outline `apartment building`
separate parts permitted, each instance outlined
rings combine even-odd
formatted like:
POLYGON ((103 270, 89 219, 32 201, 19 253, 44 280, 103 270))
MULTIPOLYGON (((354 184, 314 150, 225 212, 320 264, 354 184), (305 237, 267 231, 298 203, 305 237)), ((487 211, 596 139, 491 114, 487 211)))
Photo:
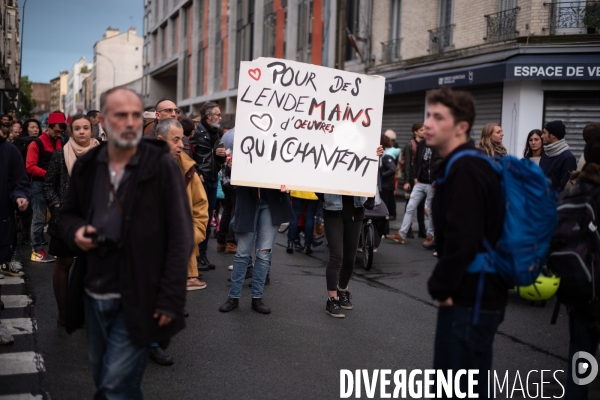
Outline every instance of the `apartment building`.
POLYGON ((79 61, 73 65, 68 74, 67 79, 67 88, 64 114, 73 116, 83 112, 83 100, 80 96, 80 91, 83 80, 91 74, 93 66, 93 63, 88 63, 85 59, 85 57, 81 57, 79 61))
POLYGON ((112 87, 124 85, 141 78, 143 73, 142 68, 142 50, 144 43, 143 37, 137 35, 136 28, 129 28, 126 32, 120 33, 119 29, 112 28, 108 28, 102 38, 94 46, 93 75, 91 108, 98 110, 100 107, 100 98, 101 94, 112 87))
POLYGON ((19 85, 20 52, 19 13, 19 9, 17 0, 0 0, 0 112, 4 113, 16 111, 17 94, 19 85))
MULTIPOLYGON (((207 101, 217 101, 228 124, 234 121, 240 61, 263 57, 277 57, 331 67, 336 67, 337 0, 145 0, 142 92, 146 108, 151 108, 161 98, 174 98, 179 107, 189 114, 197 114, 200 106, 207 101)), ((343 55, 346 70, 365 72, 368 63, 369 34, 371 27, 371 1, 348 0, 348 27, 354 39, 355 47, 348 41, 347 51, 343 55)))
POLYGON ((373 27, 372 34, 374 63, 368 69, 368 73, 386 76, 386 91, 383 129, 394 129, 403 144, 409 140, 411 123, 423 120, 426 106, 425 97, 428 91, 444 85, 471 91, 477 102, 477 116, 473 129, 473 137, 478 140, 483 125, 488 122, 500 122, 505 134, 504 143, 511 154, 522 155, 529 130, 541 128, 544 122, 561 118, 567 126, 567 141, 576 157, 582 153, 584 144, 581 134, 583 128, 588 122, 600 120, 600 98, 597 94, 600 86, 600 3, 596 1, 504 0, 471 1, 467 0, 373 0, 373 27))
POLYGON ((42 116, 49 113, 50 107, 50 83, 38 83, 34 82, 32 85, 32 98, 35 102, 35 107, 32 111, 32 117, 41 120, 45 119, 42 116))
POLYGON ((66 71, 61 71, 58 77, 54 78, 50 81, 50 110, 54 111, 59 110, 64 112, 65 108, 67 90, 68 72, 66 71))

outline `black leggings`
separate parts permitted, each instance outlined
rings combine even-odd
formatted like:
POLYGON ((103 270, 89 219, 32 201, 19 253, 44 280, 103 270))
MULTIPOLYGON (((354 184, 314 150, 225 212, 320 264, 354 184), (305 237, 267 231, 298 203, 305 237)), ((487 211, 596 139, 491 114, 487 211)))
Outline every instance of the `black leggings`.
POLYGON ((325 212, 324 218, 325 232, 326 238, 329 245, 330 256, 326 271, 327 291, 335 291, 338 287, 346 289, 352 275, 358 246, 361 229, 363 222, 362 220, 353 220, 350 218, 343 218, 340 213, 334 217, 325 212))

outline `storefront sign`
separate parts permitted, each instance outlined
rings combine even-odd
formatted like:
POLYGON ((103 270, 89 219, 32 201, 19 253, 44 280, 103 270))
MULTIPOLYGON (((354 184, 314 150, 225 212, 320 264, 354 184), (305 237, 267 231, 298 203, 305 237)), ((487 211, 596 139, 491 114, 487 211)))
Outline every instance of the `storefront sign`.
POLYGON ((557 56, 542 55, 538 56, 517 56, 503 62, 476 65, 468 67, 437 72, 429 72, 386 80, 386 94, 391 94, 433 89, 443 86, 460 87, 472 85, 500 82, 507 80, 596 80, 600 79, 600 55, 593 56, 589 55, 557 56))
POLYGON ((376 150, 380 140, 385 82, 383 77, 359 74, 292 61, 272 58, 259 58, 252 62, 241 62, 236 116, 232 184, 236 185, 269 188, 277 188, 285 184, 289 189, 329 193, 374 196, 377 181, 378 161, 376 150))
POLYGON ((517 65, 507 64, 507 79, 592 79, 596 79, 600 78, 600 61, 595 65, 580 65, 574 64, 546 65, 542 64, 532 65, 517 65))

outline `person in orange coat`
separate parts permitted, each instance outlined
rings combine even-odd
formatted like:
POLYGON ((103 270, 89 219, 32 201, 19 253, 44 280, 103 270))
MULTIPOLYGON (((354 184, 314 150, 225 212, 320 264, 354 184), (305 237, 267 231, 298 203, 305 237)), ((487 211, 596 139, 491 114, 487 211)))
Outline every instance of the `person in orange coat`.
POLYGON ((172 154, 178 162, 185 180, 186 189, 189 200, 194 228, 194 237, 195 249, 190 259, 188 266, 188 275, 187 290, 190 291, 202 289, 206 288, 206 283, 199 280, 199 275, 196 256, 200 254, 197 245, 205 239, 208 220, 208 200, 202 183, 195 169, 195 163, 193 159, 183 152, 183 129, 180 123, 176 119, 172 118, 161 121, 156 127, 157 139, 162 140, 168 143, 172 154))

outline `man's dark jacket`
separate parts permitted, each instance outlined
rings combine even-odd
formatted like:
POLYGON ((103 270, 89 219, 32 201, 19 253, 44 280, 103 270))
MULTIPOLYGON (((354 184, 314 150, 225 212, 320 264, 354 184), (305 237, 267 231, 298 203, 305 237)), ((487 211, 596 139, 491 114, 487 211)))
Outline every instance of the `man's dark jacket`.
MULTIPOLYGON (((416 151, 414 159, 413 179, 418 179, 420 183, 429 184, 433 183, 438 177, 439 170, 438 168, 442 161, 441 157, 435 149, 427 147, 425 140, 421 140, 417 145, 416 151), (427 148, 431 149, 431 155, 428 161, 423 160, 424 155, 427 148)), ((414 186, 414 181, 410 184, 414 186)))
POLYGON ((205 126, 206 122, 203 120, 198 124, 196 126, 194 135, 191 141, 194 147, 193 159, 196 163, 196 167, 198 174, 206 180, 214 181, 218 181, 218 174, 226 160, 226 157, 216 156, 216 150, 221 142, 216 132, 209 132, 209 128, 205 126))
POLYGON ((281 191, 276 189, 260 189, 255 187, 237 186, 234 232, 254 232, 254 223, 258 201, 258 191, 260 190, 262 200, 267 200, 271 215, 272 225, 278 225, 295 220, 295 217, 291 205, 290 195, 281 191))
POLYGON ((14 210, 16 209, 16 200, 19 198, 24 198, 31 202, 31 196, 30 183, 25 170, 25 166, 21 155, 16 147, 4 138, 0 138, 0 248, 13 245, 15 232, 14 210))
POLYGON ((549 157, 546 153, 542 154, 539 164, 540 167, 544 173, 551 181, 551 185, 558 194, 563 191, 570 177, 571 172, 575 172, 577 169, 577 162, 575 157, 568 149, 554 157, 549 157))
MULTIPOLYGON (((138 146, 139 164, 133 168, 122 207, 123 219, 122 245, 119 250, 120 268, 119 284, 122 304, 129 333, 133 342, 140 345, 166 341, 185 327, 184 318, 184 309, 186 293, 187 266, 193 247, 193 237, 192 224, 184 182, 179 166, 170 154, 166 142, 142 140, 138 146), (157 310, 175 317, 170 324, 159 328, 153 315, 157 310)), ((101 151, 107 151, 104 142, 78 159, 74 166, 66 195, 61 208, 60 225, 62 237, 75 249, 74 236, 76 231, 91 220, 93 203, 94 179, 99 163, 97 159, 101 151)), ((85 252, 77 261, 69 285, 67 316, 66 321, 68 331, 72 332, 84 322, 83 316, 84 281, 86 270, 85 252)))
MULTIPOLYGON (((494 172, 485 160, 467 156, 456 161, 443 184, 437 184, 432 206, 438 262, 428 282, 428 291, 435 300, 443 301, 450 296, 455 304, 471 308, 475 303, 480 273, 467 273, 467 268, 478 252, 485 252, 482 238, 487 238, 493 247, 499 241, 502 231, 504 208, 499 176, 494 172)), ((508 286, 498 274, 485 274, 481 308, 488 310, 498 310, 505 308, 508 297, 508 286)), ((458 152, 467 149, 475 149, 474 143, 470 142, 455 149, 439 166, 442 175, 449 159, 458 152)))

